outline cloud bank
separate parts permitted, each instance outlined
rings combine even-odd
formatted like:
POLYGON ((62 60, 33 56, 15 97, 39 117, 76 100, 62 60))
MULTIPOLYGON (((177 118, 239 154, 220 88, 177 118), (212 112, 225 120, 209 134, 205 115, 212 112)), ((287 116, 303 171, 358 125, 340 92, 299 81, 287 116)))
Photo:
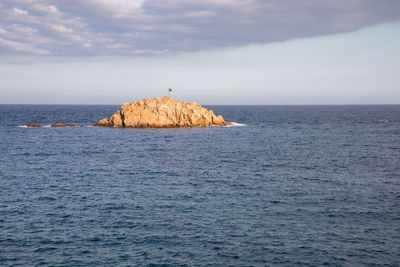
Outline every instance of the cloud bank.
POLYGON ((60 0, 56 1, 46 0, 3 0, 0 4, 0 54, 18 54, 64 56, 130 55, 147 54, 162 54, 183 51, 189 52, 228 47, 232 47, 273 42, 280 42, 296 38, 304 38, 353 31, 380 23, 394 22, 400 20, 400 0, 230 0, 145 0, 141 2, 129 0, 60 0))

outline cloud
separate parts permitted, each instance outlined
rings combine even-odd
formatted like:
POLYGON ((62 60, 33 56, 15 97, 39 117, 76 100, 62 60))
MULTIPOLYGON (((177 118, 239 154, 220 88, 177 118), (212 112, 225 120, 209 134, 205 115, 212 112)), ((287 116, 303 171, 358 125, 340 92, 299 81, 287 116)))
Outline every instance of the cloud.
POLYGON ((1 32, 0 53, 48 54, 60 56, 154 54, 174 53, 180 51, 193 51, 285 41, 296 38, 304 38, 353 31, 380 23, 394 22, 400 20, 400 1, 394 0, 246 0, 147 0, 140 2, 129 0, 60 0, 56 1, 46 0, 3 0, 0 6, 0 26, 1 32), (19 29, 18 35, 12 30, 19 29), (24 34, 23 30, 31 29, 24 34))
POLYGON ((73 33, 73 30, 63 25, 52 25, 51 28, 56 31, 62 33, 73 33))
POLYGON ((50 54, 48 50, 33 47, 28 44, 12 41, 7 40, 0 38, 0 46, 2 46, 10 49, 17 52, 24 52, 31 53, 35 55, 46 55, 50 54))
POLYGON ((13 7, 15 8, 13 8, 8 12, 12 15, 18 16, 21 15, 27 15, 28 13, 27 11, 17 8, 13 7))

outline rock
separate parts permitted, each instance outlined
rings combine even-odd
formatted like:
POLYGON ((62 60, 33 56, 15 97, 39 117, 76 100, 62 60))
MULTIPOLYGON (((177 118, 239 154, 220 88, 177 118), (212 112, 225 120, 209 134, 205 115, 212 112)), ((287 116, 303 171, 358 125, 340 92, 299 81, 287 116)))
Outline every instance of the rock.
POLYGON ((72 124, 67 124, 59 123, 55 123, 57 124, 53 124, 49 127, 77 127, 76 125, 72 124))
POLYGON ((202 107, 198 104, 193 102, 189 103, 172 99, 168 97, 162 98, 149 98, 138 101, 135 101, 122 105, 118 111, 109 118, 105 118, 101 120, 93 126, 108 127, 113 127, 146 128, 164 128, 187 127, 220 126, 230 125, 230 123, 223 120, 222 116, 218 116, 214 115, 213 111, 202 107))
MULTIPOLYGON (((57 124, 53 124, 49 127, 77 127, 76 125, 72 124, 67 124, 59 123, 55 123, 57 124)), ((31 127, 44 127, 43 125, 37 124, 28 123, 22 126, 31 127)))
POLYGON ((43 125, 38 124, 34 123, 36 124, 28 123, 22 126, 31 127, 43 127, 43 125))

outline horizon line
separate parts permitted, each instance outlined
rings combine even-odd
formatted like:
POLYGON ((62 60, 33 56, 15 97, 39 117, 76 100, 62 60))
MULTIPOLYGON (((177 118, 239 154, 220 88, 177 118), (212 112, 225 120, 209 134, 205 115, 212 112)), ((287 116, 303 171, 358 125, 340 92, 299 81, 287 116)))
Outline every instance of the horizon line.
MULTIPOLYGON (((211 106, 393 106, 400 105, 400 103, 367 103, 363 104, 359 103, 334 103, 326 104, 328 103, 314 104, 316 103, 310 104, 293 104, 295 103, 289 104, 200 104, 199 102, 200 105, 211 106)), ((124 105, 122 104, 101 104, 103 103, 97 104, 83 104, 63 103, 0 103, 0 105, 49 105, 80 106, 99 106, 97 105, 106 106, 113 106, 124 105)), ((197 103, 196 101, 191 101, 197 103)))

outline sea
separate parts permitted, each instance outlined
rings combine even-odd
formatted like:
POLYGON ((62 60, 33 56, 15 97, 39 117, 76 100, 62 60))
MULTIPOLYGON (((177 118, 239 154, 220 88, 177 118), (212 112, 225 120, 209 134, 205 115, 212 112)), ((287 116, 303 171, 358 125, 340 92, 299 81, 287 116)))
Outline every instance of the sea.
POLYGON ((400 105, 338 106, 205 106, 235 125, 228 127, 183 128, 173 129, 128 129, 91 127, 100 119, 111 116, 120 107, 111 105, 0 105, 0 266, 400 266, 400 105), (21 128, 24 123, 39 123, 45 125, 59 122, 77 124, 78 128, 21 128))

